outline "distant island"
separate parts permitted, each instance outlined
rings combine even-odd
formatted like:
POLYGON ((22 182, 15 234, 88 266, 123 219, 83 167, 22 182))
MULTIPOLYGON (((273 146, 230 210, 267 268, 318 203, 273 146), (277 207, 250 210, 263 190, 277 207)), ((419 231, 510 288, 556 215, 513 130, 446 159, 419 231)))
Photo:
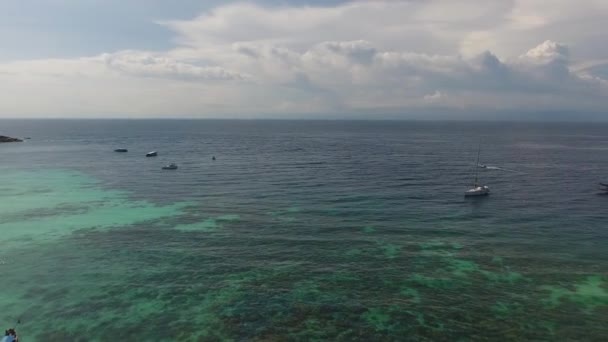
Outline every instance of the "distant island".
POLYGON ((5 136, 0 135, 0 143, 18 142, 23 142, 23 140, 17 138, 13 138, 5 136))

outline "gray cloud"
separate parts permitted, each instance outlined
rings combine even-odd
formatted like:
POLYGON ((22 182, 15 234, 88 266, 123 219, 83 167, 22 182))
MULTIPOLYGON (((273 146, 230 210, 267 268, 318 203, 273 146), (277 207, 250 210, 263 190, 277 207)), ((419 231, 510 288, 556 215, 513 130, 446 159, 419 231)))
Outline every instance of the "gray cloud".
POLYGON ((363 40, 357 40, 359 41, 337 42, 326 42, 319 44, 318 49, 331 51, 333 53, 346 56, 350 60, 354 62, 367 65, 372 63, 377 51, 376 49, 372 47, 371 43, 363 40))
POLYGON ((235 80, 244 80, 249 78, 249 76, 220 67, 216 66, 199 66, 179 61, 166 56, 162 56, 154 55, 149 53, 133 51, 122 51, 124 52, 113 54, 103 54, 101 58, 107 67, 113 70, 129 75, 146 77, 170 78, 184 80, 222 81, 235 80))

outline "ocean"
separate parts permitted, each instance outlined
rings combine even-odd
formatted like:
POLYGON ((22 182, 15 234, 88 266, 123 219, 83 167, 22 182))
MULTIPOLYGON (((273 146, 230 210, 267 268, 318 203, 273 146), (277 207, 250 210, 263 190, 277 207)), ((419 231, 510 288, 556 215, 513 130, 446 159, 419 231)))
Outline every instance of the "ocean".
POLYGON ((603 341, 608 335, 608 196, 599 193, 597 183, 608 179, 608 124, 461 122, 215 120, 0 120, 0 135, 32 138, 22 143, 0 143, 0 326, 16 326, 22 341, 518 341, 603 341), (481 150, 479 180, 492 189, 490 197, 465 200, 463 193, 472 186, 478 146, 481 150), (168 163, 177 163, 179 170, 161 170, 168 163), (158 157, 145 158, 148 151, 158 151, 158 157), (115 148, 128 148, 128 153, 115 153, 115 148))

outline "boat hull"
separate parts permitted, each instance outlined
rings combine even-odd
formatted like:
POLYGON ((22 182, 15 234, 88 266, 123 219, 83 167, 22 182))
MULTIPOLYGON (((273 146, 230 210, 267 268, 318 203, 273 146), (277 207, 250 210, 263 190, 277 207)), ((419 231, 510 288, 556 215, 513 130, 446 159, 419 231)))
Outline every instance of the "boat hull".
POLYGON ((471 189, 466 191, 464 195, 466 197, 475 197, 488 196, 490 193, 490 191, 488 187, 486 186, 482 186, 484 187, 479 187, 471 189))

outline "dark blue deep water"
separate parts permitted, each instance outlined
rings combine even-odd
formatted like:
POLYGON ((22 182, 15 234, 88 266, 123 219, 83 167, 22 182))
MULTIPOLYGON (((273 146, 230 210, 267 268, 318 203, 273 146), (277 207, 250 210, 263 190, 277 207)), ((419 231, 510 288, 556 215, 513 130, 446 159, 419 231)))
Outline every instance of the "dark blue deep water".
POLYGON ((0 324, 9 327, 21 318, 17 329, 25 341, 436 341, 606 340, 608 325, 608 196, 600 194, 597 183, 608 179, 608 124, 564 124, 453 122, 133 120, 0 120, 0 135, 32 138, 22 143, 0 144, 0 324), (492 195, 481 199, 464 199, 463 194, 473 181, 475 158, 481 140, 480 181, 491 187, 492 195), (167 163, 179 164, 179 170, 160 170, 167 163), (151 150, 159 151, 156 158, 144 157, 151 150), (128 148, 129 153, 114 153, 114 148, 128 148))

